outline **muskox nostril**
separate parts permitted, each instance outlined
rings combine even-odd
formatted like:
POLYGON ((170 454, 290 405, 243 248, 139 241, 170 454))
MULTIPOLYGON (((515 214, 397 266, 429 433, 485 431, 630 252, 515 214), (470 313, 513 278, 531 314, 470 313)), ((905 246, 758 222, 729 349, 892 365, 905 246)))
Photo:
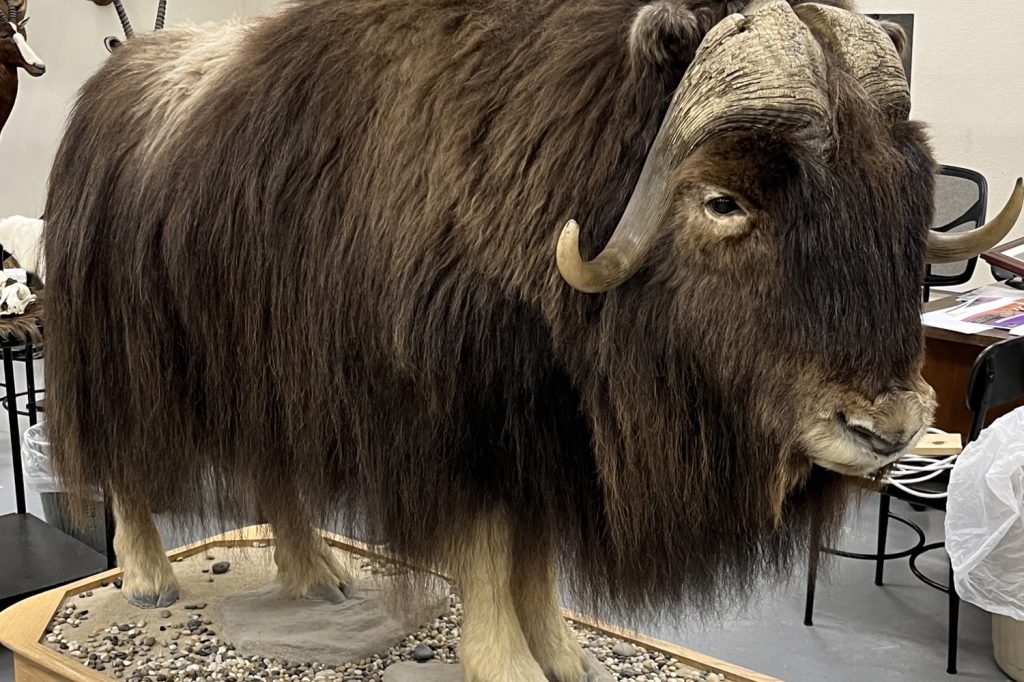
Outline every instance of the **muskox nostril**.
POLYGON ((902 434, 896 437, 885 436, 862 424, 850 421, 844 412, 836 412, 836 419, 849 434, 877 455, 885 457, 895 454, 906 447, 909 442, 902 434))

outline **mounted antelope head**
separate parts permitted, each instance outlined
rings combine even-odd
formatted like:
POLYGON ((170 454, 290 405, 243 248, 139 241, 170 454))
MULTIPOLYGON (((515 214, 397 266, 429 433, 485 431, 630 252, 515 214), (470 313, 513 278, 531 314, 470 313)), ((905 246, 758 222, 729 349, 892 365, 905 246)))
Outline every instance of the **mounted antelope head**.
POLYGON ((3 128, 13 109, 18 90, 18 68, 23 69, 34 77, 42 76, 46 70, 45 64, 35 53, 27 42, 25 28, 29 18, 25 14, 26 0, 5 0, 6 9, 0 9, 0 131, 3 128))

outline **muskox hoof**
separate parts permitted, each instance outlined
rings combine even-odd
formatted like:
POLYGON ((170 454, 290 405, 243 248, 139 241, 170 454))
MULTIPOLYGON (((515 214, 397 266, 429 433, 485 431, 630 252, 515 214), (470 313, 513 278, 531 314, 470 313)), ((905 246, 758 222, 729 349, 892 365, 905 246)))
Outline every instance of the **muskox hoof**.
POLYGON ((305 597, 309 599, 334 603, 343 603, 349 595, 348 592, 351 588, 346 590, 336 585, 330 584, 320 584, 310 588, 305 597))
POLYGON ((168 586, 158 593, 131 592, 131 591, 126 592, 126 597, 131 604, 137 607, 145 609, 160 608, 165 608, 172 605, 178 600, 179 594, 177 586, 168 586))
POLYGON ((612 674, 604 665, 600 663, 594 655, 588 652, 583 653, 584 676, 580 682, 615 682, 616 678, 612 674))

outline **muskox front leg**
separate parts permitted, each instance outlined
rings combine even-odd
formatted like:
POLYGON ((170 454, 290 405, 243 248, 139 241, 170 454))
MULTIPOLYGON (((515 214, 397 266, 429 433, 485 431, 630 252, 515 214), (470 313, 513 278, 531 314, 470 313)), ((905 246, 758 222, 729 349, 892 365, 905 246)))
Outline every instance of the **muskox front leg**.
POLYGON ((122 592, 131 603, 142 608, 168 607, 177 600, 179 592, 178 583, 156 527, 149 506, 139 497, 120 494, 114 494, 112 504, 116 527, 114 539, 114 549, 123 572, 122 581, 122 592))
POLYGON ((275 540, 274 558, 278 571, 278 578, 285 596, 296 599, 311 599, 340 603, 353 592, 354 582, 351 572, 340 562, 331 547, 313 525, 312 517, 300 509, 294 501, 290 507, 270 509, 265 515, 273 529, 275 540))
POLYGON ((466 682, 548 682, 544 672, 532 654, 520 622, 512 592, 513 534, 506 516, 499 510, 479 516, 471 523, 465 536, 457 539, 450 551, 454 561, 453 572, 462 595, 464 618, 459 652, 466 682))
POLYGON ((615 678, 593 655, 584 652, 562 614, 557 585, 558 564, 551 544, 543 539, 535 526, 522 526, 517 534, 512 575, 512 593, 520 622, 531 651, 550 681, 559 682, 613 682, 615 678))

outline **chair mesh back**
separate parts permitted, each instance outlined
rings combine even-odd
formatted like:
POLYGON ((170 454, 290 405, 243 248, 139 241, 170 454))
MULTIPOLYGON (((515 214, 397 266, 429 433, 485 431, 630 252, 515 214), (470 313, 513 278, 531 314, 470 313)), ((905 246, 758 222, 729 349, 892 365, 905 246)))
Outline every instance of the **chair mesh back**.
MULTIPOLYGON (((936 178, 935 215, 933 229, 944 232, 959 232, 973 229, 984 223, 987 195, 984 177, 972 171, 951 167, 941 167, 936 178)), ((931 266, 927 280, 929 285, 958 284, 968 281, 973 274, 977 258, 967 261, 931 266)))

